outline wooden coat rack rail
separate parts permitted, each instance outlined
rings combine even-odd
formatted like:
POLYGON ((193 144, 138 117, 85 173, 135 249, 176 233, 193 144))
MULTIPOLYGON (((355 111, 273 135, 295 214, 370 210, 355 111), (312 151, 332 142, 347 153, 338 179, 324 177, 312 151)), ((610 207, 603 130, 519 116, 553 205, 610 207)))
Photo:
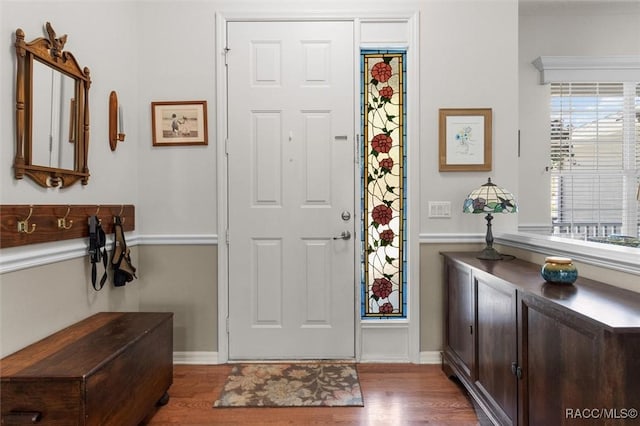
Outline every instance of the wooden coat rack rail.
POLYGON ((123 231, 133 231, 135 227, 135 206, 118 204, 98 205, 71 205, 67 204, 51 205, 23 204, 25 205, 0 205, 0 248, 14 247, 31 244, 89 237, 88 218, 94 215, 100 219, 102 227, 107 234, 113 234, 113 216, 119 216, 123 219, 123 231))

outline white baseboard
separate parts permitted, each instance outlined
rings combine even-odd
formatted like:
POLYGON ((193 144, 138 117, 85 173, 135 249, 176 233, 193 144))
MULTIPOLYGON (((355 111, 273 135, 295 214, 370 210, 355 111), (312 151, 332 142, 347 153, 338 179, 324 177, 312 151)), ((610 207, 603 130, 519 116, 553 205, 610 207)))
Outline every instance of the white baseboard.
POLYGON ((189 352, 173 352, 173 360, 174 364, 183 364, 206 365, 212 365, 219 364, 218 356, 218 352, 196 351, 191 351, 189 352))
POLYGON ((440 351, 422 351, 424 352, 420 352, 420 364, 441 364, 442 360, 442 356, 440 351))

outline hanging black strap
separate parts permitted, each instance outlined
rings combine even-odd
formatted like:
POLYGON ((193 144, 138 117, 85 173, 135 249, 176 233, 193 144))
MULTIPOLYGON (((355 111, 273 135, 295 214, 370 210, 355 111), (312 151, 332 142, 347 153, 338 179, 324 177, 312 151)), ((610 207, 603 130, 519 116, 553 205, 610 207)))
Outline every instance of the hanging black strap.
POLYGON ((94 215, 89 217, 88 221, 89 227, 89 250, 90 260, 92 264, 92 270, 91 275, 93 288, 97 291, 101 290, 107 279, 107 273, 106 269, 107 265, 106 236, 98 217, 94 215), (96 264, 102 261, 105 270, 98 286, 96 282, 97 280, 97 269, 96 264))

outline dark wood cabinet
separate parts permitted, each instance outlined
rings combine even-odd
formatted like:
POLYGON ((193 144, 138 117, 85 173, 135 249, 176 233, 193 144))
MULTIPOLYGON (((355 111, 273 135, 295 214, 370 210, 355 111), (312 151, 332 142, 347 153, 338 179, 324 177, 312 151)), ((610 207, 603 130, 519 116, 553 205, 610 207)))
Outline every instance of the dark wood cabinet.
POLYGON ((613 400, 606 396, 605 384, 601 382, 605 376, 599 374, 599 365, 601 365, 599 336, 603 333, 599 327, 579 318, 567 315, 561 310, 551 308, 537 298, 524 294, 519 299, 519 305, 522 309, 520 330, 522 355, 519 362, 520 368, 528 373, 521 378, 521 424, 541 425, 564 424, 566 416, 565 408, 588 408, 615 407, 613 400))
POLYGON ((94 315, 2 359, 0 384, 1 398, 1 424, 93 425, 135 426, 141 422, 157 403, 166 403, 168 396, 167 391, 172 382, 173 368, 173 313, 123 313, 109 312, 94 315))
POLYGON ((572 286, 547 284, 540 275, 540 266, 519 260, 503 261, 486 261, 475 259, 475 253, 443 253, 445 260, 445 306, 443 368, 447 374, 457 376, 493 423, 503 425, 547 425, 598 424, 625 425, 638 424, 637 411, 640 406, 640 294, 614 287, 603 283, 581 278, 572 286), (469 321, 472 315, 471 334, 472 349, 456 343, 458 330, 469 321), (457 289, 468 285, 473 289, 471 304, 457 289), (464 358, 473 353, 471 362, 464 358))
POLYGON ((445 343, 451 356, 456 357, 456 363, 463 371, 469 380, 475 380, 474 357, 474 336, 473 332, 474 322, 473 289, 470 269, 455 263, 449 263, 445 271, 449 284, 446 289, 445 297, 446 309, 449 313, 444 320, 447 321, 445 343))
POLYGON ((513 363, 517 362, 516 317, 516 291, 511 285, 481 274, 474 274, 476 320, 477 358, 478 373, 475 384, 493 411, 504 424, 513 424, 517 416, 516 403, 517 405, 516 383, 512 369, 513 363))

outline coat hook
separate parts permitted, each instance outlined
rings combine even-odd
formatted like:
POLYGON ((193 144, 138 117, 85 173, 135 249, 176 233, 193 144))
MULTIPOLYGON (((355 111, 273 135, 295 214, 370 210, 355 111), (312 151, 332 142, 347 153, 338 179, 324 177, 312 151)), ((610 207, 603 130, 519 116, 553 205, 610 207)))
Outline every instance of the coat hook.
MULTIPOLYGON (((117 216, 121 218, 121 223, 124 224, 126 219, 127 218, 122 217, 124 210, 124 204, 122 204, 121 207, 120 211, 117 216)), ((115 222, 115 216, 114 218, 114 224, 115 222)))
POLYGON ((30 227, 28 222, 32 215, 33 211, 33 207, 32 205, 28 207, 30 208, 28 216, 24 219, 17 222, 17 228, 19 233, 23 233, 30 234, 34 232, 36 228, 36 224, 31 224, 31 229, 30 231, 26 230, 30 227))
POLYGON ((69 220, 68 225, 67 224, 66 219, 68 216, 70 212, 71 207, 67 205, 67 211, 64 217, 60 218, 57 219, 58 229, 65 230, 67 230, 71 228, 73 224, 73 220, 69 220))
POLYGON ((98 215, 101 207, 100 205, 97 205, 97 207, 96 211, 94 215, 95 216, 98 218, 98 223, 102 224, 101 223, 101 220, 98 215))

